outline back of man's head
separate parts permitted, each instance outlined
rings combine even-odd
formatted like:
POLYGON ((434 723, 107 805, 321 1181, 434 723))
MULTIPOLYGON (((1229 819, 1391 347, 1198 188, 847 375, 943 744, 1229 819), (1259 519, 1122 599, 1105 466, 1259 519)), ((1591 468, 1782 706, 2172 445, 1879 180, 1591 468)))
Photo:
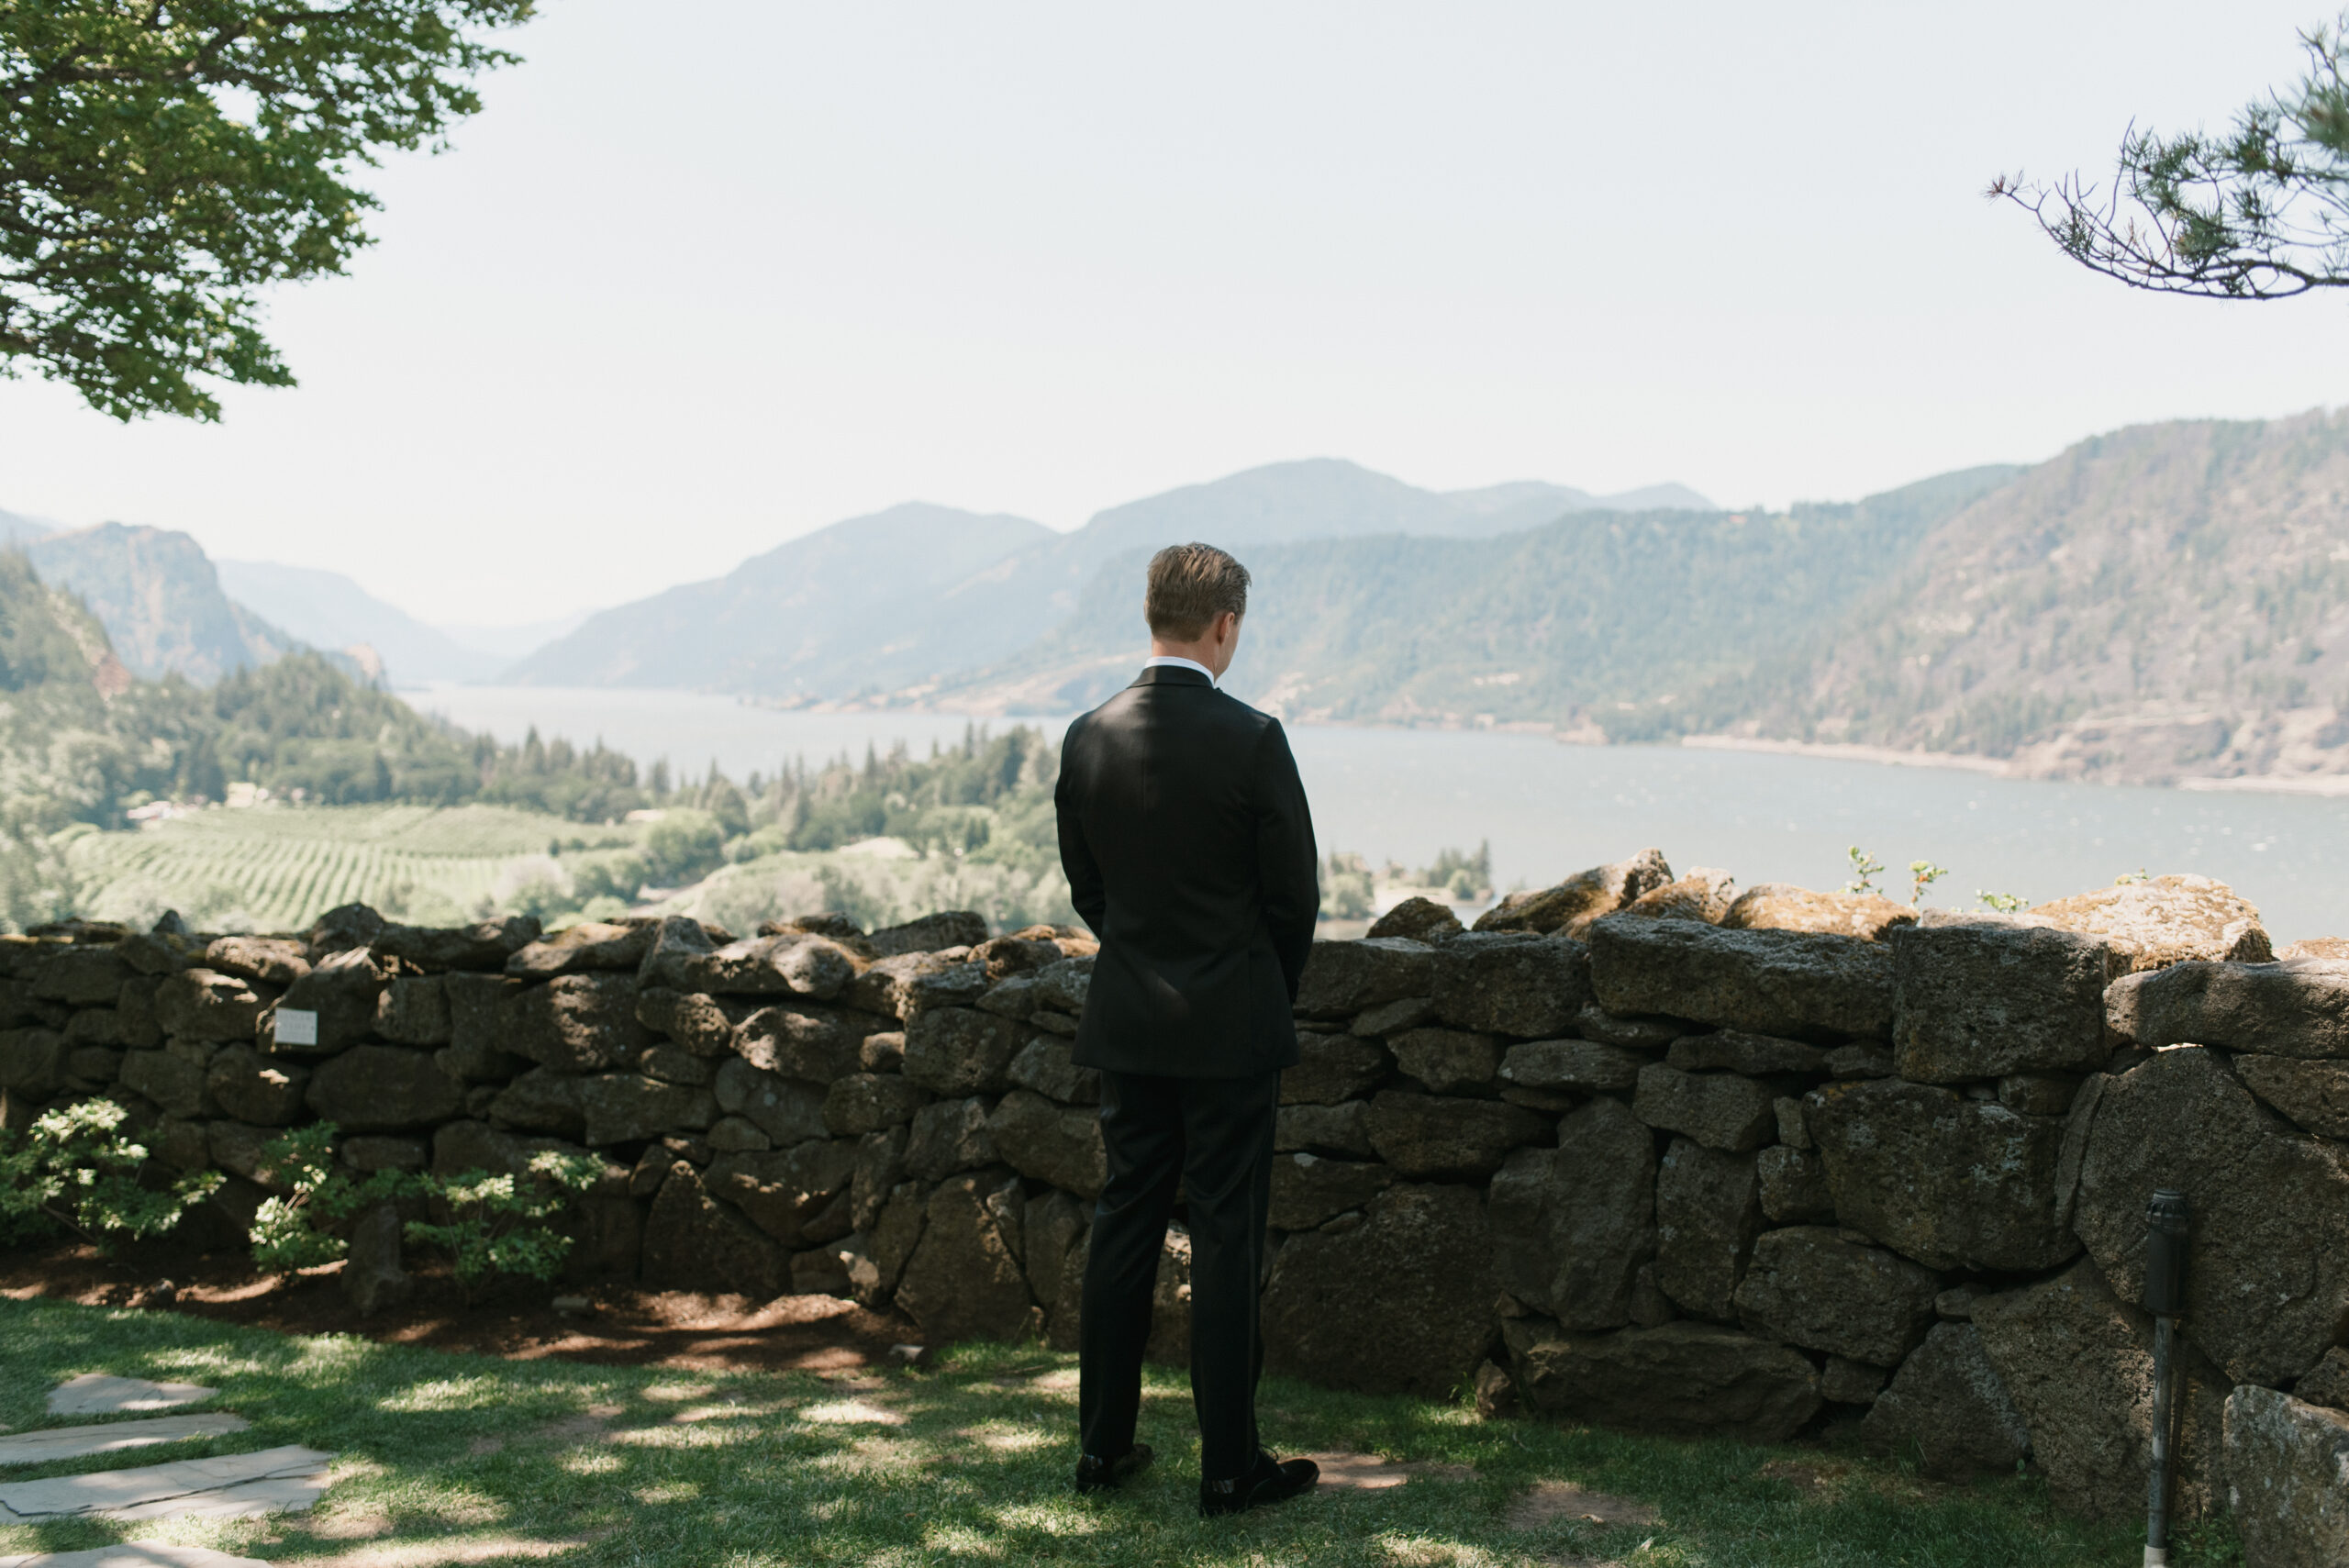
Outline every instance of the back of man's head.
POLYGON ((1153 556, 1148 569, 1144 613, 1152 637, 1177 642, 1191 642, 1202 639, 1221 614, 1244 615, 1251 579, 1247 570, 1228 552, 1208 544, 1195 542, 1165 547, 1153 556))

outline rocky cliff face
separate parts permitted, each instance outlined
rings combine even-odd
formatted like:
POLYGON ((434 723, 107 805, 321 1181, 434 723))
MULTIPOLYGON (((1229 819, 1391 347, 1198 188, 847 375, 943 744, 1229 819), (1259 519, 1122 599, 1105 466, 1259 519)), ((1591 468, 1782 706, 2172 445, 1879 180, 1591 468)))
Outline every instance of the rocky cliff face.
MULTIPOLYGON (((1406 907, 1362 940, 1317 944, 1296 1004, 1304 1058, 1281 1086, 1264 1315, 1268 1365, 1337 1386, 1447 1394, 1510 1384, 1534 1411, 1643 1429, 1781 1440, 1839 1415, 1937 1477, 2002 1473, 2031 1458, 2067 1507, 2121 1518, 2140 1507, 2149 1428, 2151 1323, 2139 1306, 2145 1205, 2155 1185, 2185 1189, 2198 1216, 2183 1357, 2182 1507, 2235 1507, 2259 1564, 2332 1561, 2342 1516, 2324 1486, 2349 1420, 2349 962, 2295 951, 2271 960, 2254 912, 2211 884, 2163 884, 2007 917, 1887 917, 1877 900, 1781 888, 1762 898, 1691 897, 1653 851, 1498 908, 1469 932, 1406 907)), ((349 906, 299 937, 210 939, 76 924, 0 942, 0 1080, 8 1126, 63 1098, 117 1098, 166 1164, 225 1170, 228 1217, 244 1222, 266 1192, 258 1152, 277 1127, 331 1119, 353 1168, 513 1169, 537 1149, 594 1151, 606 1173, 574 1217, 573 1272, 752 1294, 828 1293, 899 1307, 934 1338, 1074 1338, 1091 1200, 1104 1181, 1095 1077, 1069 1059, 1094 943, 1065 928, 990 936, 977 917, 952 914, 868 935, 830 916, 771 925, 745 940, 683 917, 540 931, 528 920, 416 930, 349 906)), ((1177 1221, 1163 1253, 1152 1354, 1185 1358, 1189 1242, 1177 1221)), ((397 1278, 376 1237, 363 1281, 397 1278)))
POLYGON ((231 671, 276 660, 294 645, 290 638, 225 595, 212 562, 194 539, 184 533, 109 522, 92 528, 50 536, 28 546, 29 556, 45 579, 79 595, 103 624, 114 649, 134 674, 151 680, 174 673, 207 685, 231 671))

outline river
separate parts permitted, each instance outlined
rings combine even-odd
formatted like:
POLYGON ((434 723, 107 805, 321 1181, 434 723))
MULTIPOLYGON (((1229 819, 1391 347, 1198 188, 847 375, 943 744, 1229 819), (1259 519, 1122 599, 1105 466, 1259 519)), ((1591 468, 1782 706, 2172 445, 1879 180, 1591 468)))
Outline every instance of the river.
MULTIPOLYGON (((2276 941, 2349 930, 2349 799, 2011 780, 1970 772, 1801 756, 1643 746, 1572 747, 1538 735, 1362 727, 1297 727, 1290 733, 1324 847, 1421 866, 1440 849, 1489 841, 1497 884, 1542 885, 1578 868, 1655 845, 1678 867, 1719 865, 1746 884, 1773 880, 1834 888, 1846 879, 1845 848, 1856 843, 1892 868, 1878 882, 1906 898, 1908 863, 1923 859, 1950 869, 1927 900, 1939 906, 1970 906, 1986 890, 2040 901, 2106 884, 2124 873, 2195 871, 2228 883, 2260 906, 2276 941)), ((776 712, 700 693, 451 685, 403 693, 417 706, 511 742, 530 728, 582 744, 599 739, 647 763, 663 756, 679 773, 698 773, 713 761, 737 780, 802 756, 812 763, 903 740, 918 751, 958 741, 973 721, 957 715, 776 712)), ((1065 720, 1026 720, 1056 734, 1065 720)))

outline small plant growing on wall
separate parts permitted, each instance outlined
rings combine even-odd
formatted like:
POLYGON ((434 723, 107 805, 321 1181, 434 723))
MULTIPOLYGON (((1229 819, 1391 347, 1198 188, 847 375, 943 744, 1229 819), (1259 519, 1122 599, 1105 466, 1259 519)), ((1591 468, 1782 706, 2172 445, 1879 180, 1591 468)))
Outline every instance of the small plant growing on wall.
POLYGON ((2001 913, 2014 913, 2022 909, 2027 903, 2023 897, 2009 894, 1977 890, 1977 900, 1991 910, 2001 913))
POLYGON ((376 1203, 392 1201, 417 1189, 421 1178, 394 1171, 377 1172, 358 1182, 334 1162, 335 1124, 317 1123, 288 1131, 263 1147, 264 1172, 291 1187, 290 1194, 264 1200, 249 1234, 255 1265, 266 1273, 285 1273, 334 1262, 347 1254, 348 1241, 318 1227, 338 1223, 376 1203))
POLYGON ((1873 879, 1886 869, 1884 863, 1864 851, 1854 844, 1846 850, 1853 876, 1841 890, 1847 894, 1866 895, 1878 893, 1873 879))
POLYGON ((426 1178, 449 1216, 445 1223, 412 1222, 405 1229, 407 1240, 443 1247, 451 1255, 453 1273, 469 1302, 498 1275, 515 1275, 542 1282, 552 1280, 571 1249, 573 1240, 551 1229, 549 1225, 597 1180, 603 1165, 596 1157, 545 1151, 531 1155, 524 1178, 473 1171, 448 1180, 426 1178))
POLYGON ((214 1171, 186 1173, 160 1187, 140 1182, 149 1151, 122 1132, 128 1112, 113 1101, 95 1099, 45 1112, 23 1133, 0 1133, 0 1226, 17 1239, 61 1225, 107 1252, 117 1241, 144 1239, 170 1231, 188 1208, 216 1191, 225 1178, 214 1171))
POLYGON ((1937 866, 1927 861, 1920 860, 1910 863, 1909 870, 1912 879, 1911 906, 1920 906, 1932 885, 1948 873, 1947 868, 1937 866))

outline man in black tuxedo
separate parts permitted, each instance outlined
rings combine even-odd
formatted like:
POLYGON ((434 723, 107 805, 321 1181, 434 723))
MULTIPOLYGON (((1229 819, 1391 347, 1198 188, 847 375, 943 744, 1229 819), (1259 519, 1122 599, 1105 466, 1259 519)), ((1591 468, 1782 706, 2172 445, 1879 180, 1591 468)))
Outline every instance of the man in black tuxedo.
POLYGON ((1074 1062, 1099 1070, 1108 1181, 1097 1207, 1082 1295, 1079 1491, 1116 1485, 1149 1462, 1152 1451, 1134 1439, 1155 1271, 1180 1185, 1191 1236, 1191 1375, 1202 1441, 1201 1512, 1230 1513, 1297 1496, 1319 1479, 1310 1460, 1275 1461, 1259 1444, 1253 1402, 1263 1358, 1258 1316, 1279 1072, 1299 1059, 1291 1011, 1319 914, 1317 855, 1306 796, 1280 723, 1220 692, 1246 607, 1247 571, 1225 551, 1196 542, 1160 550, 1149 566, 1145 605, 1153 654, 1133 684, 1068 728, 1056 796, 1061 852, 1075 907, 1101 940, 1074 1048, 1074 1062))

